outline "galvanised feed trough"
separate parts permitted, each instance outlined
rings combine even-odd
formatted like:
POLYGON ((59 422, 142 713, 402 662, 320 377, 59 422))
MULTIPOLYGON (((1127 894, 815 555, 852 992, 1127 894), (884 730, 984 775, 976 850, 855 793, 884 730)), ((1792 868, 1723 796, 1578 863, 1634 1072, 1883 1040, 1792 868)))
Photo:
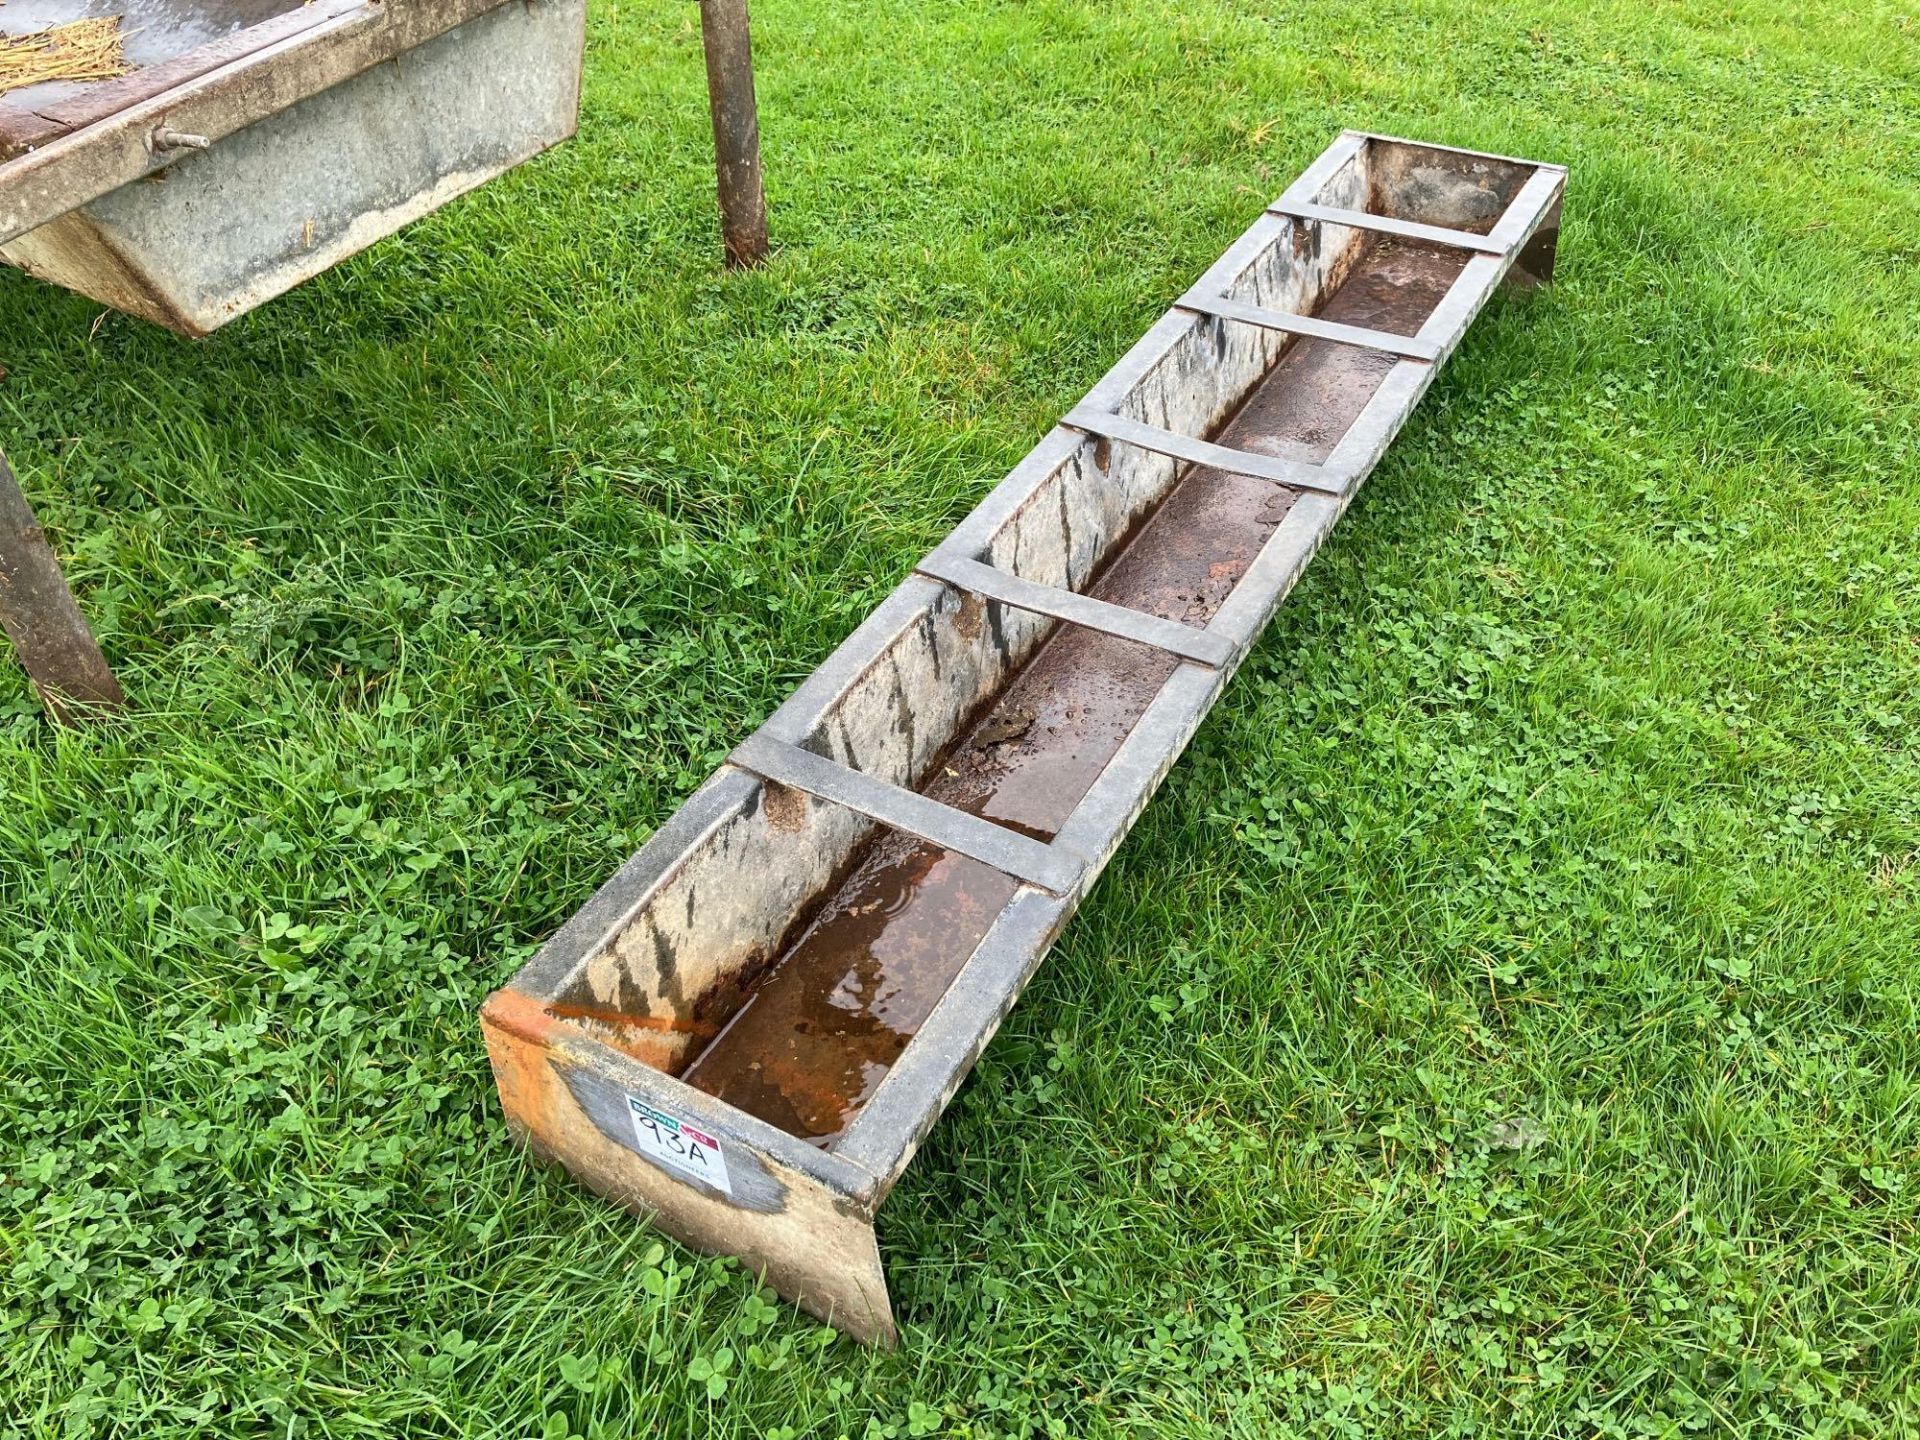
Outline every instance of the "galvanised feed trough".
MULTIPOLYGON (((5 52, 45 66, 57 38, 90 60, 95 78, 35 82, 19 67, 1 74, 0 132, 0 261, 193 337, 203 335, 575 132, 579 103, 586 0, 0 0, 0 38, 29 42, 5 52)), ((0 453, 0 621, 53 719, 74 724, 126 701, 4 456, 0 453)), ((699 0, 728 265, 760 264, 768 249, 746 0, 699 0)))
POLYGON ((1279 603, 1498 283, 1550 278, 1566 172, 1562 168, 1352 132, 1342 135, 994 491, 482 1011, 492 1062, 510 1129, 529 1146, 695 1247, 738 1256, 794 1302, 867 1341, 890 1343, 896 1333, 873 1225, 876 1211, 1062 928, 1279 603))
POLYGON ((91 15, 120 15, 130 71, 114 79, 37 85, 0 95, 0 261, 190 336, 203 335, 574 133, 577 124, 586 0, 36 0, 6 0, 0 29, 29 33, 91 15))

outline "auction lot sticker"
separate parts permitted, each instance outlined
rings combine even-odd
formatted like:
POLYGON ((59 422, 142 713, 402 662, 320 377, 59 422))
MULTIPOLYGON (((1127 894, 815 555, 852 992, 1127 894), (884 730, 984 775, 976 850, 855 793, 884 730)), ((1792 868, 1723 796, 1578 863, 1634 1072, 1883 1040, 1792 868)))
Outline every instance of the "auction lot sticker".
POLYGON ((671 1115, 633 1097, 627 1096, 640 1152, 681 1173, 696 1177, 730 1197, 732 1190, 722 1149, 717 1140, 671 1115))

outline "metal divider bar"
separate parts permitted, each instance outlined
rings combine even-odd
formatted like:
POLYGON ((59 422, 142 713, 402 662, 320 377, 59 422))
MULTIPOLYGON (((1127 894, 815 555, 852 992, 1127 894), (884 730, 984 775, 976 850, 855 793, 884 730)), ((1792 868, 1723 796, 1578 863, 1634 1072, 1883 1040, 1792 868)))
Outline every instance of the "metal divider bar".
POLYGON ((1495 254, 1503 254, 1508 246, 1492 236, 1425 224, 1367 212, 1308 203, 1287 201, 1283 198, 1268 207, 1269 212, 1302 219, 1374 231, 1429 243, 1495 254))
POLYGON ((758 731, 732 752, 728 763, 766 779, 849 808, 887 826, 965 856, 1056 895, 1068 895, 1078 883, 1086 866, 1077 855, 805 750, 758 731))
POLYGON ((1008 605, 1149 646, 1213 668, 1229 663, 1235 651, 1232 642, 1209 631, 1067 589, 1033 582, 977 560, 945 555, 936 550, 918 565, 918 572, 961 590, 973 592, 1008 605))
POLYGON ((1222 446, 1082 404, 1064 416, 1063 425, 1192 463, 1228 472, 1260 478, 1296 488, 1341 495, 1346 489, 1344 478, 1316 466, 1222 446))
POLYGON ((1440 355, 1440 346, 1432 341, 1301 315, 1271 310, 1224 297, 1190 292, 1177 302, 1177 307, 1291 334, 1380 351, 1415 360, 1434 362, 1440 355))

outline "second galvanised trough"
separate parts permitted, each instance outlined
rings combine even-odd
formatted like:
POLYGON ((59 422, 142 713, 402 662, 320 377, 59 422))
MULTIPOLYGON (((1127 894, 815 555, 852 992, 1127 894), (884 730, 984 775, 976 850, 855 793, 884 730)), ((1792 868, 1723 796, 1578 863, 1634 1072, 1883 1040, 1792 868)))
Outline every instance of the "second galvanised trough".
POLYGON ((887 1343, 896 1333, 872 1223, 879 1205, 1265 623, 1487 299, 1504 278, 1549 279, 1566 172, 1558 167, 1350 132, 1341 136, 958 528, 483 1010, 490 1053, 510 1128, 532 1148, 699 1249, 739 1256, 791 1300, 865 1339, 887 1343))
POLYGON ((36 84, 0 92, 0 261, 192 337, 207 333, 575 133, 586 14, 584 0, 119 0, 11 0, 0 8, 0 33, 49 35, 85 19, 116 21, 116 66, 95 78, 36 84))

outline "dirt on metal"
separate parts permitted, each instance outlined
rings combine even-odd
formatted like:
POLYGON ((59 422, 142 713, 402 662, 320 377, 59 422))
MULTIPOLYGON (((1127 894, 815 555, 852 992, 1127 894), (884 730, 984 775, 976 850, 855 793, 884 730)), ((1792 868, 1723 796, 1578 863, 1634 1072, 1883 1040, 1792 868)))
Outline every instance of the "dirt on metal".
MULTIPOLYGON (((771 964, 709 1045, 683 1070, 683 1080, 792 1134, 830 1148, 933 1009, 1018 884, 992 867, 893 832, 882 834, 793 944, 771 964)), ((954 745, 920 788, 928 796, 1043 840, 1056 834, 1179 663, 1163 651, 1087 629, 1062 624, 954 745)), ((1098 598, 1196 626, 1210 620, 1287 512, 1297 492, 1269 481, 1198 467, 1190 469, 1088 590, 1098 598)), ((1309 463, 1324 462, 1397 361, 1383 352, 1303 338, 1290 345, 1236 414, 1211 439, 1239 448, 1309 463)), ((1415 334, 1465 265, 1464 253, 1399 241, 1374 243, 1316 313, 1327 319, 1402 335, 1415 334)), ((702 1014, 725 1013, 703 1002, 702 1014)))

